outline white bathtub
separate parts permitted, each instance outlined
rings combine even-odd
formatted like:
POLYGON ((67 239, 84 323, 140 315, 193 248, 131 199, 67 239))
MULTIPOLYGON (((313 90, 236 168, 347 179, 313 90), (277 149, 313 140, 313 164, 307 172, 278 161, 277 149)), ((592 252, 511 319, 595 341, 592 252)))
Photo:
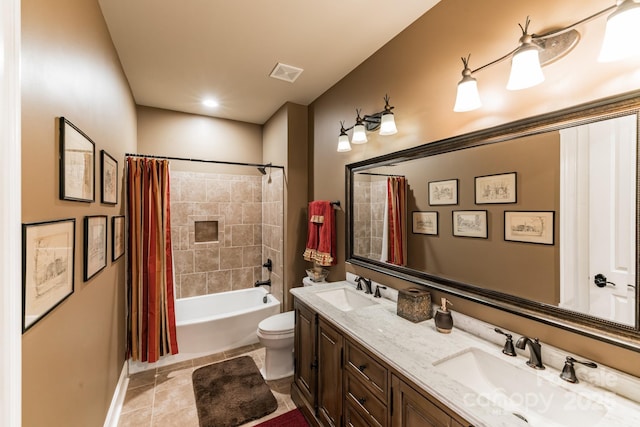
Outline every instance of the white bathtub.
POLYGON ((221 293, 178 299, 175 303, 176 323, 179 354, 171 356, 166 356, 154 363, 142 363, 129 361, 129 374, 158 367, 231 349, 259 342, 256 333, 259 322, 272 315, 280 312, 280 302, 263 288, 258 287, 221 293), (267 295, 267 303, 262 301, 267 295))

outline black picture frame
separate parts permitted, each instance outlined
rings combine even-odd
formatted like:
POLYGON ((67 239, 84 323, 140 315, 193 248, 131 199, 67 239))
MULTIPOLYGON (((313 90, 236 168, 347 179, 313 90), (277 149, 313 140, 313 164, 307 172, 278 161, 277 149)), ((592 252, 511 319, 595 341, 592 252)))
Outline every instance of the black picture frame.
POLYGON ((474 192, 476 205, 489 204, 512 204, 517 203, 517 171, 497 174, 480 176, 474 178, 474 192))
POLYGON ((122 215, 118 216, 112 216, 111 237, 112 245, 112 262, 118 260, 125 252, 125 217, 122 215))
POLYGON ((95 144, 85 133, 64 117, 59 117, 59 146, 60 151, 59 178, 60 192, 59 196, 61 200, 91 202, 95 202, 95 144))
POLYGON ((487 210, 454 210, 452 213, 452 232, 453 236, 460 237, 478 238, 487 239, 488 237, 488 215, 487 210))
POLYGON ((458 205, 458 179, 447 179, 449 180, 432 181, 428 183, 428 202, 430 206, 458 205))
POLYGON ((507 241, 547 245, 555 245, 555 211, 504 211, 504 240, 507 241))
POLYGON ((106 267, 107 263, 107 215, 84 216, 83 263, 83 273, 85 282, 92 278, 106 267))
POLYGON ((115 205, 118 201, 118 162, 104 150, 101 150, 101 203, 106 204, 115 205))
POLYGON ((438 231, 438 221, 439 213, 436 211, 412 211, 412 233, 415 234, 432 235, 437 236, 439 232, 438 231))
POLYGON ((24 333, 51 312, 74 293, 75 261, 75 218, 22 224, 22 333, 24 333))

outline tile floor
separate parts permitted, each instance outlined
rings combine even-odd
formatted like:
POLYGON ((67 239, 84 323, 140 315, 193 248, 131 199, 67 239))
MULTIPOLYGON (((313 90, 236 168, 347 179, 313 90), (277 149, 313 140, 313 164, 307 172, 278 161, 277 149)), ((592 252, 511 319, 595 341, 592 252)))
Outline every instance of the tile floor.
MULTIPOLYGON (((191 376, 193 371, 200 367, 227 359, 244 355, 250 355, 260 369, 264 361, 264 348, 258 344, 248 346, 143 372, 131 375, 118 425, 120 427, 154 427, 158 426, 167 427, 199 427, 191 376)), ((290 388, 293 377, 289 377, 281 380, 267 382, 278 402, 278 407, 276 411, 262 418, 242 425, 242 427, 254 426, 262 422, 295 408, 290 396, 290 388)))

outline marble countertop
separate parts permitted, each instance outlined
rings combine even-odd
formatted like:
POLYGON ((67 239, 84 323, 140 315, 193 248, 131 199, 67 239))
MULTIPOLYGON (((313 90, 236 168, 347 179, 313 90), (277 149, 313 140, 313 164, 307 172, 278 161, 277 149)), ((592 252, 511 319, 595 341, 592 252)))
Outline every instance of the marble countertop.
POLYGON ((412 323, 396 314, 396 303, 386 298, 375 298, 377 304, 344 312, 315 294, 319 292, 346 287, 356 289, 351 282, 341 281, 316 286, 292 289, 291 293, 299 300, 317 311, 322 317, 331 322, 347 333, 352 340, 356 341, 390 366, 477 427, 535 426, 519 419, 510 412, 506 412, 466 386, 451 379, 434 367, 433 363, 474 347, 501 358, 504 362, 521 369, 529 370, 540 378, 549 381, 561 390, 577 393, 575 402, 579 409, 594 401, 607 407, 606 415, 594 426, 636 427, 640 425, 640 404, 610 391, 595 386, 584 381, 577 384, 570 384, 560 379, 558 370, 553 368, 537 371, 526 366, 527 357, 520 354, 516 357, 503 356, 501 347, 456 327, 456 314, 453 310, 454 328, 450 334, 441 334, 436 331, 433 319, 417 323, 412 323))

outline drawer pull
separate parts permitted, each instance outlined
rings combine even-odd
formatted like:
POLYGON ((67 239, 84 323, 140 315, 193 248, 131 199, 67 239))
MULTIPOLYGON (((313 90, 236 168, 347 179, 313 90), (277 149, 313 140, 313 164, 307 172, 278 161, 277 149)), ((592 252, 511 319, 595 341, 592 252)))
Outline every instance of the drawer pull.
POLYGON ((357 398, 357 400, 360 404, 364 406, 364 403, 365 405, 367 399, 364 397, 360 397, 362 398, 357 398))
POLYGON ((361 372, 365 372, 364 371, 367 367, 366 363, 358 366, 358 370, 361 372))

